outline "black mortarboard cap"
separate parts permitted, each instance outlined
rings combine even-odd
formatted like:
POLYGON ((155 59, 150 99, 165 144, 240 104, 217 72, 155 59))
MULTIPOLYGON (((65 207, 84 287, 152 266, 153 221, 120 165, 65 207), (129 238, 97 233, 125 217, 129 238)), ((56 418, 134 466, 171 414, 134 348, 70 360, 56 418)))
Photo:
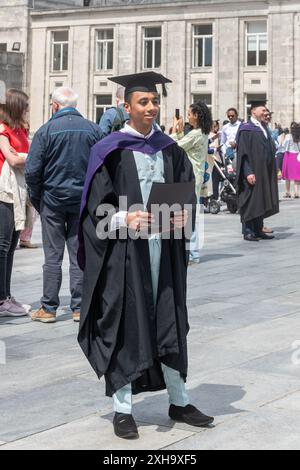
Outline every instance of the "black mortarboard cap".
POLYGON ((265 107, 267 103, 267 101, 265 100, 258 100, 256 101, 252 101, 250 104, 251 110, 252 110, 259 107, 265 107))
POLYGON ((125 87, 125 99, 129 94, 137 91, 146 92, 157 92, 156 85, 163 85, 163 96, 167 96, 165 83, 171 83, 173 82, 162 75, 152 71, 149 72, 146 72, 134 74, 120 76, 114 77, 109 78, 109 80, 122 86, 125 87))

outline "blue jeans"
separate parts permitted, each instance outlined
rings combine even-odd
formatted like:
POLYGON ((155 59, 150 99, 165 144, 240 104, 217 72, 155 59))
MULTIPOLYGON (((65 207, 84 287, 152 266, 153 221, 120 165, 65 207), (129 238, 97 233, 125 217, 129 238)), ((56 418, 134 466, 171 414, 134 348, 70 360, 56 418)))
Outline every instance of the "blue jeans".
POLYGON ((20 232, 16 232, 15 230, 14 211, 13 204, 0 202, 0 301, 5 300, 6 298, 11 296, 11 279, 14 255, 18 242, 20 232))

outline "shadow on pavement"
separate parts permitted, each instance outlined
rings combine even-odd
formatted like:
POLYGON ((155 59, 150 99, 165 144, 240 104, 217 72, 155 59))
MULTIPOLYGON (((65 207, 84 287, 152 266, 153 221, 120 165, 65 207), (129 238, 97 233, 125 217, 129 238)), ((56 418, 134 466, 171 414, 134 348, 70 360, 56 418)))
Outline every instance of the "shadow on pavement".
MULTIPOLYGON (((247 394, 242 386, 236 386, 217 384, 202 384, 195 388, 188 391, 191 403, 204 413, 216 417, 245 413, 248 411, 234 407, 233 403, 240 401, 247 394)), ((167 401, 167 393, 166 391, 158 395, 146 395, 142 401, 135 404, 133 398, 133 414, 136 420, 144 426, 157 426, 156 432, 170 432, 176 423, 168 417, 168 409, 169 405, 167 401)), ((101 416, 112 423, 114 412, 101 416)))
POLYGON ((216 260, 227 259, 244 257, 246 255, 242 254, 214 254, 210 255, 205 255, 201 257, 201 263, 199 264, 216 260))

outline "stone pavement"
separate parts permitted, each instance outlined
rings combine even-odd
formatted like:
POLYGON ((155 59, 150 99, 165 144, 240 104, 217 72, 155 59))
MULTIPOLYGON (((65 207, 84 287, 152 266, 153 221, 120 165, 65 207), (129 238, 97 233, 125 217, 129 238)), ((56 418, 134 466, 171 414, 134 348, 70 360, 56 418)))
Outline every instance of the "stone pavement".
MULTIPOLYGON (((167 415, 168 404, 166 393, 146 394, 135 397, 134 413, 139 425, 140 440, 132 442, 122 441, 114 436, 112 428, 111 400, 105 397, 103 380, 99 383, 76 342, 77 326, 73 323, 67 306, 68 300, 67 264, 61 299, 63 307, 60 311, 59 321, 53 325, 34 323, 27 319, 0 319, 0 347, 6 347, 6 365, 0 365, 0 449, 197 449, 300 449, 300 268, 299 264, 300 232, 300 201, 282 201, 281 214, 267 221, 277 232, 277 241, 248 243, 241 240, 239 217, 225 213, 205 216, 205 243, 201 265, 190 267, 188 298, 191 329, 189 337, 190 364, 188 386, 192 402, 205 412, 215 416, 215 427, 205 430, 171 422, 167 415)), ((41 273, 42 249, 31 251, 17 251, 13 285, 15 297, 38 308, 42 284, 41 273)), ((36 228, 34 241, 40 241, 39 227, 36 228)))

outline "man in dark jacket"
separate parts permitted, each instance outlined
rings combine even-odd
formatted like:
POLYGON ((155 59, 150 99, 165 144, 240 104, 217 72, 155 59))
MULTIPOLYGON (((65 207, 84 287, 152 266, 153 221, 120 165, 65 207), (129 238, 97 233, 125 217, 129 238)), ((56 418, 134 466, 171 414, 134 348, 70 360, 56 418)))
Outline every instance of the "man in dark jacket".
POLYGON ((41 308, 32 314, 32 320, 47 323, 52 323, 56 321, 56 312, 59 305, 59 295, 62 279, 62 263, 66 244, 70 260, 70 275, 71 307, 74 321, 79 321, 80 315, 82 288, 82 274, 77 263, 77 255, 78 243, 77 238, 80 208, 80 204, 88 162, 91 147, 101 139, 101 132, 98 126, 82 117, 76 109, 78 97, 71 88, 61 87, 54 91, 52 98, 52 105, 53 117, 36 132, 31 147, 26 163, 25 173, 31 201, 40 214, 42 226, 43 245, 45 257, 45 263, 43 267, 43 296, 41 300, 41 308))
POLYGON ((264 219, 273 216, 279 212, 279 204, 278 187, 274 144, 268 131, 264 124, 264 117, 266 110, 265 103, 259 102, 254 102, 251 106, 251 118, 249 122, 240 126, 238 137, 237 184, 238 201, 241 218, 243 225, 243 234, 246 241, 256 242, 262 240, 270 240, 274 237, 267 234, 263 231, 264 219))

